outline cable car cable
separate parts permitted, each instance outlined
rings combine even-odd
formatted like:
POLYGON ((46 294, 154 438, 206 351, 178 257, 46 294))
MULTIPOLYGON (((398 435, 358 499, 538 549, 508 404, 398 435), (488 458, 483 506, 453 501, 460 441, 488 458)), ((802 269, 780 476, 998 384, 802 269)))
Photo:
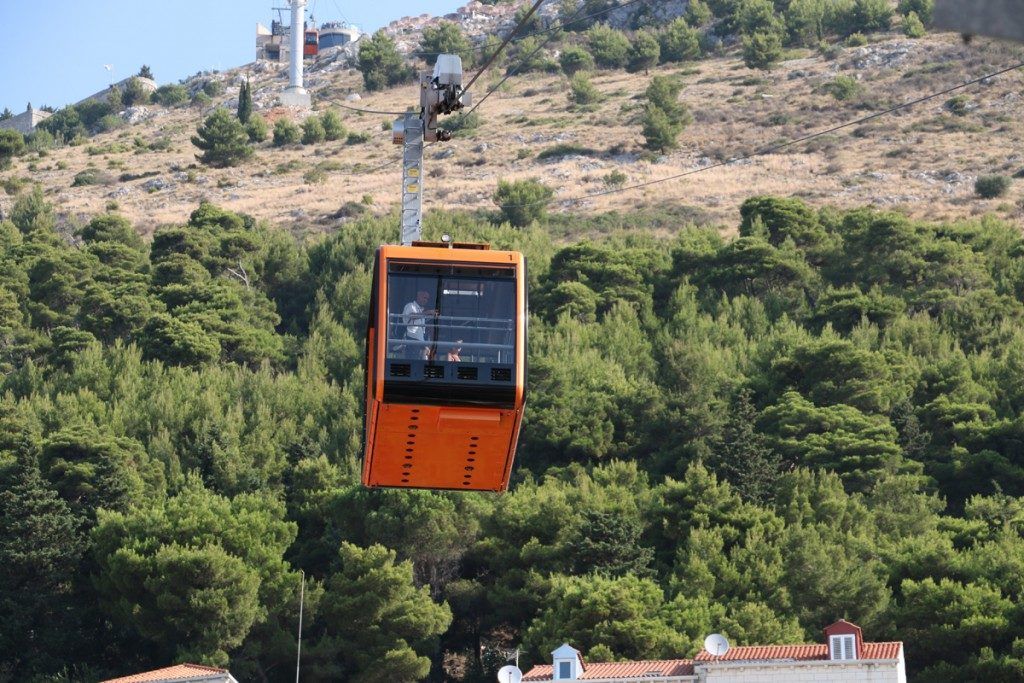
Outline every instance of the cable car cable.
MULTIPOLYGON (((560 203, 573 203, 593 198, 615 194, 674 180, 730 165, 734 163, 771 153, 793 145, 807 141, 879 118, 924 102, 938 98, 994 77, 1005 74, 1024 67, 1024 61, 1014 65, 943 90, 906 102, 876 113, 803 136, 786 142, 767 146, 753 152, 697 169, 624 187, 607 190, 569 198, 554 200, 560 203)), ((510 208, 527 207, 547 202, 535 201, 516 204, 504 205, 510 208)))
MULTIPOLYGON (((570 20, 562 20, 556 25, 519 35, 517 39, 510 42, 518 42, 527 38, 551 32, 553 33, 561 30, 571 23, 597 17, 635 4, 652 1, 650 0, 627 0, 626 2, 583 16, 577 17, 573 16, 570 20)), ((417 51, 413 51, 408 54, 419 56, 436 56, 444 53, 417 51)), ((482 46, 481 48, 475 48, 474 52, 483 50, 482 46)))
MULTIPOLYGON (((582 10, 583 6, 567 20, 563 20, 558 25, 519 36, 517 42, 528 37, 549 33, 553 35, 559 30, 573 22, 596 17, 620 9, 649 0, 628 0, 624 3, 584 16, 575 16, 582 10)), ((471 80, 463 91, 468 91, 470 87, 507 45, 515 35, 517 30, 527 22, 532 14, 544 0, 539 0, 524 19, 517 25, 498 49, 471 80)), ((359 113, 402 116, 408 111, 399 112, 357 108, 332 99, 328 101, 345 109, 359 113)), ((420 56, 435 56, 441 53, 413 52, 409 54, 420 56)), ((492 93, 488 92, 481 98, 480 103, 492 93)), ((539 46, 541 47, 550 41, 551 37, 539 46)), ((532 57, 540 48, 539 48, 528 56, 532 57)))
MULTIPOLYGON (((518 70, 524 66, 553 39, 556 33, 552 33, 533 50, 521 60, 519 67, 510 69, 500 81, 489 89, 474 105, 465 115, 468 116, 477 110, 487 98, 500 88, 506 81, 518 72, 518 70)), ((563 23, 568 23, 579 20, 578 16, 583 10, 586 4, 581 4, 580 8, 563 23)))
POLYGON ((388 115, 393 115, 400 116, 409 113, 406 111, 399 112, 393 111, 389 111, 358 108, 347 105, 335 99, 329 99, 328 102, 345 109, 361 113, 388 115))
POLYGON ((526 24, 545 0, 537 0, 530 9, 523 17, 490 57, 486 61, 463 89, 463 93, 469 91, 481 75, 485 72, 501 53, 509 43, 526 24))

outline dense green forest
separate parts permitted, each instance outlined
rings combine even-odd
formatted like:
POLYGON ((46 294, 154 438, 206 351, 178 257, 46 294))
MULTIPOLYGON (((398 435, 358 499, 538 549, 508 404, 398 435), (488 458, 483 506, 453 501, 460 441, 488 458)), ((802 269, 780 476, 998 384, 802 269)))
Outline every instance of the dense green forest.
POLYGON ((822 627, 842 616, 860 624, 869 640, 904 639, 911 674, 917 681, 1021 680, 1024 672, 1024 506, 1024 246, 1019 227, 990 219, 924 225, 892 212, 813 210, 797 200, 759 197, 744 203, 738 237, 680 224, 669 239, 615 227, 624 217, 572 218, 589 239, 555 244, 549 221, 519 229, 451 211, 428 215, 426 232, 522 249, 531 261, 530 395, 512 490, 502 495, 361 489, 359 482, 363 340, 371 254, 398 231, 395 217, 367 217, 345 224, 328 238, 302 244, 287 233, 203 203, 184 225, 160 228, 148 244, 116 213, 97 216, 73 235, 57 232, 52 208, 38 191, 21 195, 0 234, 0 680, 92 680, 185 661, 227 665, 240 680, 285 681, 293 677, 301 570, 306 576, 303 676, 309 681, 492 680, 505 648, 522 646, 529 664, 567 640, 593 660, 692 656, 705 634, 720 630, 736 644, 819 641, 822 627))

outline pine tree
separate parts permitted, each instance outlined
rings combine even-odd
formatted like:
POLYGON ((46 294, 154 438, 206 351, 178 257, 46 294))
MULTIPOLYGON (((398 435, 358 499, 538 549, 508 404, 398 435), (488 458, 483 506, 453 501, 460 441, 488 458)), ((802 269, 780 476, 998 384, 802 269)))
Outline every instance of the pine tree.
POLYGON ((47 487, 34 461, 34 454, 23 454, 3 478, 0 488, 0 615, 0 670, 7 669, 13 680, 31 680, 59 669, 61 661, 61 648, 67 645, 67 610, 72 604, 72 579, 86 545, 81 536, 79 520, 74 517, 66 503, 47 487))
POLYGON ((226 109, 219 108, 209 116, 197 130, 197 135, 192 137, 192 143, 205 152, 197 157, 202 163, 216 167, 225 167, 238 165, 251 156, 253 151, 246 130, 238 119, 230 116, 226 109))
POLYGON ((760 504, 770 501, 775 482, 780 474, 781 458, 768 446, 765 436, 756 429, 758 413, 753 403, 750 390, 743 390, 737 397, 726 425, 716 459, 718 472, 731 483, 736 490, 745 500, 760 504))
POLYGON ((754 69, 770 70, 782 57, 782 42, 778 33, 767 31, 758 31, 743 37, 743 54, 744 62, 749 68, 754 69))

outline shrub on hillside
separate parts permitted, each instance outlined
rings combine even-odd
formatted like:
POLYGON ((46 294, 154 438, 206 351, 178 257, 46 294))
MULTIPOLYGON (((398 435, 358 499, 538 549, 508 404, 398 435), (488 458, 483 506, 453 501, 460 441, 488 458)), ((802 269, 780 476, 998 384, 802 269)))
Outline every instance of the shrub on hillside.
POLYGON ((956 116, 966 116, 969 111, 969 106, 970 100, 968 96, 964 95, 958 95, 951 98, 944 103, 945 108, 951 113, 956 116))
POLYGON ((0 170, 5 170, 11 167, 13 158, 23 153, 25 149, 25 138, 20 132, 9 129, 0 129, 0 170))
POLYGON ((701 53, 700 44, 700 32, 690 27, 685 20, 678 18, 673 21, 659 34, 658 39, 660 47, 660 53, 659 58, 662 63, 686 61, 699 58, 701 53))
POLYGON ((332 109, 323 113, 320 119, 325 135, 326 141, 335 141, 340 140, 346 137, 347 132, 337 111, 332 109))
POLYGON ((468 68, 472 66, 474 54, 472 45, 463 33, 460 24, 450 21, 443 21, 434 26, 428 26, 423 29, 421 48, 424 59, 431 68, 435 63, 439 54, 445 53, 458 55, 462 59, 463 67, 468 68))
MULTIPOLYGON (((97 99, 91 99, 74 106, 77 112, 83 125, 89 130, 94 132, 97 130, 99 122, 105 117, 117 113, 121 108, 117 105, 111 104, 109 99, 105 101, 97 99)), ((110 93, 116 93, 117 89, 113 89, 110 93)))
POLYGON ((201 91, 211 98, 214 98, 223 95, 224 91, 224 86, 220 81, 212 80, 207 80, 202 84, 201 91))
POLYGON ((677 139, 683 128, 680 124, 674 121, 662 110, 652 105, 648 104, 645 108, 641 122, 642 130, 645 140, 645 147, 650 150, 665 153, 673 150, 678 147, 677 139))
POLYGON ((586 33, 587 42, 590 52, 598 66, 604 68, 621 68, 626 65, 630 48, 630 42, 624 33, 611 28, 603 24, 599 24, 590 28, 586 33))
POLYGON ((44 121, 38 124, 37 130, 44 130, 50 133, 55 140, 63 144, 67 144, 77 138, 86 134, 86 129, 77 110, 73 105, 61 109, 44 121))
POLYGON ((127 126, 126 121, 119 116, 114 114, 108 114, 101 118, 93 127, 96 132, 101 133, 109 132, 127 126))
POLYGON ((257 114, 253 114, 246 126, 246 132, 251 142, 258 143, 262 143, 268 138, 269 132, 268 124, 264 118, 257 114))
POLYGON ((122 100, 125 107, 129 107, 147 104, 150 100, 151 94, 150 90, 145 86, 139 77, 133 77, 128 80, 122 95, 122 100))
POLYGON ((690 0, 684 18, 688 26, 693 27, 701 27, 711 22, 714 17, 712 10, 704 0, 690 0))
POLYGON ((660 46, 658 40, 650 33, 646 31, 639 31, 635 35, 629 51, 627 68, 629 72, 634 73, 642 71, 646 72, 658 63, 660 55, 660 46))
POLYGON ((586 73, 581 72, 574 75, 570 80, 570 91, 568 96, 571 103, 578 105, 586 105, 598 103, 603 99, 603 95, 592 83, 586 73))
POLYGON ((192 143, 204 152, 200 155, 196 155, 197 159, 205 164, 216 167, 236 166, 251 156, 253 152, 246 130, 238 119, 223 108, 217 108, 197 130, 197 135, 192 137, 192 143))
POLYGON ((29 151, 39 153, 44 153, 54 147, 55 143, 54 136, 47 130, 38 127, 31 135, 26 137, 26 145, 29 151))
POLYGON ((923 25, 927 26, 932 23, 934 8, 934 0, 900 0, 897 10, 901 15, 907 16, 912 13, 916 14, 918 18, 923 25))
POLYGON ((323 124, 318 116, 313 115, 305 119, 301 125, 302 129, 302 134, 301 141, 303 145, 309 145, 321 143, 326 140, 326 133, 323 124))
POLYGON ((922 38, 927 34, 927 30, 916 12, 911 11, 910 13, 904 16, 903 23, 904 34, 908 37, 914 39, 922 38))
POLYGON ((1010 187, 1012 181, 1006 175, 984 175, 977 178, 975 185, 975 193, 982 198, 988 199, 1000 197, 1006 194, 1010 187))
POLYGON ((384 89, 411 79, 414 71, 406 65, 402 56, 398 51, 394 40, 379 30, 369 38, 361 41, 358 57, 359 69, 362 74, 365 87, 371 91, 384 89))
POLYGON ((298 143, 301 138, 301 133, 298 127, 290 121, 285 119, 280 119, 274 124, 273 135, 273 146, 280 147, 298 143))
POLYGON ((88 168, 75 175, 72 183, 72 187, 103 185, 110 185, 117 181, 113 175, 96 168, 88 168))
POLYGON ((532 222, 542 220, 546 214, 547 206, 554 194, 552 190, 539 181, 528 179, 516 181, 499 181, 493 200, 499 207, 501 214, 501 219, 519 227, 527 226, 532 222))
POLYGON ((476 112, 469 113, 465 112, 460 112, 443 120, 443 128, 448 131, 465 133, 475 131, 481 124, 481 116, 476 112))
POLYGON ((559 58, 559 62, 562 70, 567 76, 572 76, 581 71, 588 71, 594 68, 595 64, 594 59, 588 51, 580 46, 569 46, 562 51, 559 58))
POLYGON ((667 152, 677 148, 677 139, 682 130, 692 121, 692 117, 686 106, 679 101, 681 86, 677 79, 663 76, 654 76, 645 92, 647 102, 641 122, 646 148, 658 152, 667 152))
POLYGON ((864 33, 888 29, 893 12, 888 0, 854 0, 853 4, 844 13, 844 24, 841 28, 841 33, 847 35, 858 32, 864 33))
POLYGON ((752 69, 770 70, 782 57, 782 42, 780 36, 773 32, 758 32, 743 38, 743 57, 745 65, 752 69))
POLYGON ((153 94, 153 100, 158 104, 169 107, 177 106, 186 103, 189 99, 187 87, 179 84, 167 84, 159 87, 153 94))
POLYGON ((740 32, 744 35, 752 35, 756 33, 771 33, 782 34, 785 29, 784 21, 775 13, 775 6, 771 0, 744 0, 738 6, 736 12, 736 21, 740 32))
POLYGON ((846 101, 851 99, 861 92, 861 85, 854 77, 846 75, 839 75, 830 83, 826 84, 825 89, 839 101, 846 101))
POLYGON ((549 57, 543 47, 543 41, 535 36, 527 36, 514 45, 507 69, 506 74, 519 74, 533 72, 557 72, 560 68, 558 63, 549 57))
POLYGON ((787 29, 789 41, 794 44, 810 47, 818 45, 820 41, 824 39, 826 31, 825 26, 826 4, 821 0, 792 0, 782 15, 787 29))
POLYGON ((686 124, 690 123, 691 117, 685 105, 678 100, 682 86, 678 79, 668 76, 655 76, 651 80, 644 94, 647 102, 663 111, 671 120, 686 124))

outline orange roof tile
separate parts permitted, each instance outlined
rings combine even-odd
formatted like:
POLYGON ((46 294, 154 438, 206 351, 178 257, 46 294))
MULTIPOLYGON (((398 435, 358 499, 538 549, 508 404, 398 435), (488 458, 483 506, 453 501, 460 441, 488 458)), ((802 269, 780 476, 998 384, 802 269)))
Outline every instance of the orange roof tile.
MULTIPOLYGON (((722 661, 740 661, 789 660, 805 661, 812 660, 825 660, 829 657, 827 644, 804 644, 797 645, 742 646, 730 648, 725 655, 717 657, 703 650, 695 656, 695 662, 722 661)), ((872 643, 865 643, 861 659, 897 659, 902 642, 888 642, 872 643)))
POLYGON ((181 664, 156 670, 104 681, 101 683, 154 683, 164 681, 187 681, 195 679, 206 679, 218 674, 228 675, 228 670, 192 664, 181 664))
MULTIPOLYGON (((658 672, 662 676, 681 676, 694 675, 693 660, 648 660, 644 661, 612 662, 608 663, 588 663, 585 672, 576 680, 589 680, 613 678, 634 678, 641 679, 647 677, 653 672, 658 672)), ((552 681, 553 669, 552 665, 538 665, 526 673, 523 679, 524 683, 534 681, 552 681)))

